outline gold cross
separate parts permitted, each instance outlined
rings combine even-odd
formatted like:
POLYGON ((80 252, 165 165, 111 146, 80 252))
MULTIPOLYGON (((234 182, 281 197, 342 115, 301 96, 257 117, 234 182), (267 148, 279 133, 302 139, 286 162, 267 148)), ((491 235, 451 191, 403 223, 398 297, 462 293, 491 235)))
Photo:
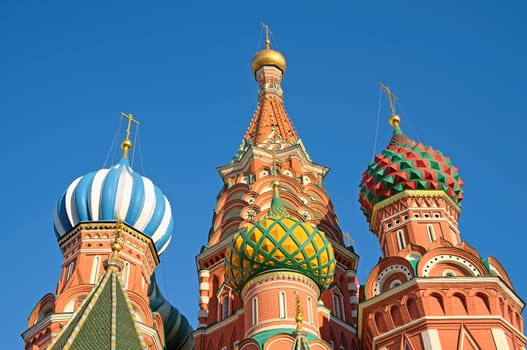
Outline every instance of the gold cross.
POLYGON ((122 249, 121 240, 121 235, 123 227, 123 223, 122 219, 118 216, 116 216, 117 221, 116 226, 116 228, 114 238, 112 245, 112 258, 114 259, 118 259, 118 254, 121 249, 122 249))
POLYGON ((351 237, 349 233, 345 232, 344 234, 343 232, 344 239, 345 237, 346 245, 347 246, 351 246, 355 242, 351 237))
POLYGON ((267 49, 271 48, 270 47, 270 43, 269 35, 272 34, 272 33, 269 28, 270 27, 262 22, 261 24, 264 28, 266 32, 266 37, 265 44, 267 49))
POLYGON ((128 119, 128 123, 126 131, 126 139, 124 140, 129 140, 130 138, 129 139, 131 132, 131 124, 133 123, 139 126, 139 124, 138 120, 134 119, 132 114, 127 114, 123 112, 120 112, 121 116, 127 119, 128 119))
POLYGON ((295 292, 296 312, 295 319, 297 326, 296 331, 298 332, 302 331, 303 314, 303 310, 302 310, 300 298, 296 292, 295 290, 295 292))
POLYGON ((396 115, 394 103, 397 101, 397 97, 394 95, 393 94, 390 89, 381 82, 379 82, 381 88, 386 92, 389 102, 389 106, 391 110, 392 114, 393 115, 391 116, 396 115))

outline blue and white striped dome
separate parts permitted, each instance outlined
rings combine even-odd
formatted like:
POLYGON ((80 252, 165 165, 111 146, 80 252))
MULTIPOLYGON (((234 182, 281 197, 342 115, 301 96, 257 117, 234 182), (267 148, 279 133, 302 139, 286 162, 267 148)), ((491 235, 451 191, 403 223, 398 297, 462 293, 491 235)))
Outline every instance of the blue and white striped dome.
POLYGON ((127 158, 122 158, 119 163, 110 168, 92 172, 73 181, 59 200, 55 214, 54 227, 58 239, 80 222, 101 221, 115 221, 117 217, 122 218, 124 222, 146 235, 151 237, 159 255, 165 250, 171 239, 173 227, 173 221, 170 204, 159 188, 153 184, 151 180, 133 171, 130 166, 127 158))

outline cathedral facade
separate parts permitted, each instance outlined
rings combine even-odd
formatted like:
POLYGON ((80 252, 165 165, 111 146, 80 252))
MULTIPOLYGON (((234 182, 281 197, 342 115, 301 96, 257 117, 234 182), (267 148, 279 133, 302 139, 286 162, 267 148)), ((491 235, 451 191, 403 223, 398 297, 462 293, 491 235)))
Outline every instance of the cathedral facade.
POLYGON ((334 350, 444 350, 487 349, 514 350, 525 349, 522 313, 524 303, 515 292, 505 270, 494 257, 481 257, 476 249, 463 241, 458 226, 463 183, 455 166, 441 152, 410 139, 403 133, 390 90, 384 86, 390 103, 393 135, 387 146, 366 168, 360 185, 359 198, 361 209, 380 245, 382 257, 370 273, 361 286, 356 276, 359 258, 352 246, 347 246, 324 181, 328 168, 312 161, 285 109, 281 82, 286 70, 286 61, 281 53, 271 48, 268 36, 265 47, 253 58, 251 67, 258 86, 257 107, 239 148, 231 162, 217 169, 223 183, 219 192, 208 237, 203 236, 203 246, 196 256, 199 300, 196 327, 192 330, 186 318, 161 295, 155 280, 155 270, 161 254, 170 246, 173 222, 169 200, 153 182, 131 169, 128 159, 131 126, 137 122, 132 115, 122 114, 129 122, 120 161, 109 169, 102 169, 77 178, 67 188, 59 201, 55 215, 55 231, 64 260, 56 292, 45 295, 31 312, 27 330, 22 334, 26 350, 55 349, 287 350, 291 349, 334 350))

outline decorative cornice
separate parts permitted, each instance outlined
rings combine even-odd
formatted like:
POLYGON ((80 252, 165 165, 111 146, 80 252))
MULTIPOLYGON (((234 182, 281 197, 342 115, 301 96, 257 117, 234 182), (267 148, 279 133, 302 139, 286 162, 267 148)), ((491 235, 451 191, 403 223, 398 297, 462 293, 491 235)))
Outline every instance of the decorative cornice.
POLYGON ((359 303, 359 307, 360 313, 364 309, 383 300, 390 298, 394 295, 411 288, 421 285, 428 285, 437 284, 444 287, 445 281, 449 283, 449 288, 456 288, 461 285, 465 288, 469 285, 487 283, 495 283, 516 303, 523 309, 524 303, 512 288, 509 287, 501 278, 493 276, 479 277, 465 277, 434 277, 414 278, 404 283, 370 299, 359 303))
MULTIPOLYGON (((115 230, 117 226, 117 222, 98 221, 100 222, 96 222, 80 223, 74 227, 67 233, 57 240, 60 247, 73 237, 77 235, 81 231, 90 231, 109 230, 107 231, 115 230)), ((137 239, 142 242, 146 243, 149 247, 153 254, 152 255, 154 259, 156 265, 158 265, 160 261, 159 256, 156 249, 152 239, 146 235, 137 230, 125 223, 123 223, 122 227, 122 231, 137 239)))
POLYGON ((314 290, 318 297, 320 294, 320 288, 314 280, 307 276, 295 271, 281 270, 276 271, 265 272, 257 275, 245 283, 240 293, 242 299, 244 299, 249 290, 255 285, 266 281, 277 280, 294 280, 306 284, 309 288, 314 290))
POLYGON ((441 190, 405 190, 390 197, 385 199, 377 204, 373 207, 372 216, 370 227, 375 223, 378 211, 404 198, 411 197, 418 197, 425 198, 440 197, 444 199, 458 214, 461 212, 460 208, 448 195, 448 194, 441 190))
POLYGON ((38 322, 22 333, 22 338, 26 341, 30 339, 50 325, 50 324, 59 322, 63 322, 65 323, 70 320, 73 314, 72 312, 68 313, 58 313, 52 314, 44 318, 38 322))
POLYGON ((516 335, 520 337, 526 342, 527 338, 518 328, 514 326, 508 321, 501 316, 488 315, 486 316, 465 316, 457 315, 455 316, 425 316, 395 328, 385 333, 383 333, 373 338, 373 348, 375 348, 376 343, 384 339, 396 334, 400 334, 409 329, 423 323, 432 321, 436 321, 439 323, 446 323, 450 325, 455 321, 462 323, 472 320, 492 320, 499 321, 507 325, 516 335))

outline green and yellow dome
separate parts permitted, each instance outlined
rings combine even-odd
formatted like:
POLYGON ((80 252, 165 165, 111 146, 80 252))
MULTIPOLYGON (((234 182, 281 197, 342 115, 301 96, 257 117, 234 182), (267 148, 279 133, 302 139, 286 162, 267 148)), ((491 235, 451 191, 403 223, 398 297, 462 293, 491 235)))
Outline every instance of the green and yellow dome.
POLYGON ((275 182, 273 186, 274 194, 270 210, 266 217, 254 223, 250 223, 234 235, 232 243, 226 252, 225 261, 226 268, 225 272, 226 282, 234 289, 239 292, 250 279, 261 273, 279 270, 286 270, 299 272, 313 279, 323 292, 329 286, 333 279, 335 268, 335 259, 332 245, 325 236, 325 234, 317 228, 298 219, 289 217, 278 193, 279 184, 275 182))

